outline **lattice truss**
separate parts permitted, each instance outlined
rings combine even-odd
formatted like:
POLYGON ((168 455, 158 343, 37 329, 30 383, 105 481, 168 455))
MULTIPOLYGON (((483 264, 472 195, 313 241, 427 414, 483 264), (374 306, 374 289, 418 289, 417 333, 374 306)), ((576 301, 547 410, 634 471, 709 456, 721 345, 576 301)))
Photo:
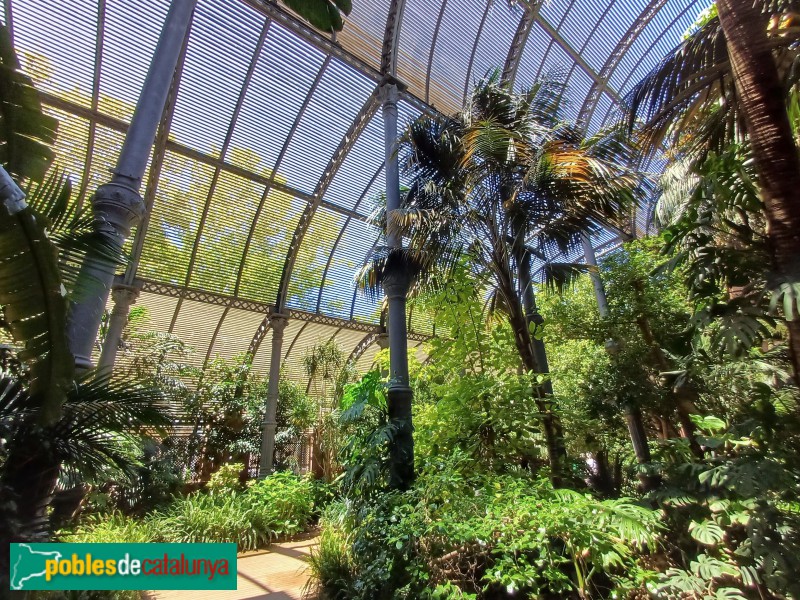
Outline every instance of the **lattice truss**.
MULTIPOLYGON (((175 333, 194 347, 196 363, 253 351, 256 368, 267 372, 270 359, 268 313, 278 304, 290 318, 283 346, 288 373, 300 378, 302 356, 310 346, 333 338, 365 368, 373 361, 382 324, 381 305, 357 293, 353 276, 381 235, 368 218, 385 187, 383 125, 376 86, 388 74, 405 84, 400 106, 400 124, 424 112, 452 113, 460 108, 473 82, 497 67, 519 89, 530 85, 542 74, 558 70, 569 84, 569 113, 593 132, 612 119, 624 93, 674 46, 709 0, 550 0, 542 4, 496 0, 356 0, 343 32, 333 37, 316 32, 275 2, 264 0, 199 0, 145 177, 144 196, 151 213, 131 244, 140 259, 132 276, 144 287, 138 303, 148 308, 151 329, 175 333)), ((3 21, 9 25, 26 70, 34 76, 49 112, 60 119, 59 163, 72 175, 76 202, 84 203, 95 188, 107 180, 133 112, 169 4, 168 0, 4 0, 3 21)), ((433 316, 412 308, 409 313, 412 348, 434 333, 433 316)), ((614 232, 604 232, 592 239, 596 249, 609 249, 618 242, 614 232)), ((638 228, 648 228, 648 210, 638 215, 638 228)))

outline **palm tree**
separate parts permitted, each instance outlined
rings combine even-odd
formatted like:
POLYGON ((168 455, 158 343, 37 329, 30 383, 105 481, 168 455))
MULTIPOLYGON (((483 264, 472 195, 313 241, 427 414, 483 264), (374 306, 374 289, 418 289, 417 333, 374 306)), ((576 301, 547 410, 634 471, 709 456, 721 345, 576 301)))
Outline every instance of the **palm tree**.
MULTIPOLYGON (((613 150, 621 148, 612 136, 600 136, 590 141, 582 140, 574 127, 561 120, 559 104, 565 86, 546 78, 524 94, 516 94, 503 85, 495 74, 477 85, 464 112, 454 117, 422 117, 410 124, 401 142, 405 169, 412 181, 401 210, 391 216, 411 242, 402 253, 384 251, 376 256, 367 271, 366 287, 377 290, 382 273, 398 265, 421 275, 422 279, 446 277, 465 253, 474 265, 490 274, 495 292, 493 305, 505 312, 512 326, 522 366, 529 373, 547 373, 546 351, 537 331, 542 322, 536 308, 531 269, 532 258, 545 256, 545 246, 554 245, 562 250, 578 244, 581 232, 591 226, 591 221, 611 218, 633 198, 633 178, 610 160, 613 150)), ((559 484, 564 474, 566 457, 560 420, 553 407, 551 386, 547 380, 535 388, 535 401, 542 424, 554 483, 559 484)), ((548 274, 555 284, 561 284, 580 271, 571 265, 549 265, 548 274)))
POLYGON ((771 262, 770 285, 775 303, 785 307, 783 318, 789 332, 789 346, 796 382, 800 386, 800 256, 796 250, 800 245, 800 161, 787 110, 786 98, 795 99, 797 92, 800 31, 797 20, 798 3, 792 0, 717 0, 718 16, 711 19, 667 57, 630 94, 629 124, 642 117, 651 144, 657 144, 668 135, 682 142, 681 150, 703 160, 709 150, 721 151, 732 142, 747 140, 751 148, 767 223, 767 243, 771 262))
POLYGON ((88 372, 76 380, 73 357, 67 346, 66 331, 68 296, 82 293, 76 282, 78 265, 89 248, 110 261, 118 262, 121 257, 93 233, 91 216, 77 211, 72 204, 68 179, 57 170, 45 175, 53 156, 50 146, 55 137, 56 122, 43 114, 37 93, 28 77, 21 73, 5 29, 0 30, 0 155, 4 163, 0 167, 0 332, 12 341, 16 349, 8 368, 0 373, 0 524, 0 587, 7 585, 9 541, 43 538, 48 530, 46 511, 60 478, 64 485, 95 479, 111 472, 130 472, 135 462, 125 449, 144 427, 155 428, 168 424, 158 393, 130 381, 115 381, 88 372), (16 182, 26 186, 24 194, 16 182))

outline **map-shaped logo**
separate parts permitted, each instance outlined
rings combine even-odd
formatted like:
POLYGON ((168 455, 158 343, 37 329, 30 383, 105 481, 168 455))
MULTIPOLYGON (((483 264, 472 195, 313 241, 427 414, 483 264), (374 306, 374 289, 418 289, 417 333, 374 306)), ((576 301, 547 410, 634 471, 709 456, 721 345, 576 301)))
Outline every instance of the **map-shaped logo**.
POLYGON ((12 546, 10 582, 10 586, 12 590, 21 590, 25 589, 25 583, 38 578, 45 578, 46 572, 46 560, 60 560, 62 557, 61 553, 56 551, 39 551, 32 549, 30 545, 26 544, 17 544, 12 546))

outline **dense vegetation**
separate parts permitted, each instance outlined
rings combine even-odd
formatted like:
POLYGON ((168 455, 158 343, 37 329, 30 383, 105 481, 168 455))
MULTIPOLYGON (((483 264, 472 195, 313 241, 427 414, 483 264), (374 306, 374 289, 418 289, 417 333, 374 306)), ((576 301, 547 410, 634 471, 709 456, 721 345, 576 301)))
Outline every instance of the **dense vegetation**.
MULTIPOLYGON (((547 76, 529 90, 514 92, 495 73, 478 84, 459 115, 418 118, 407 126, 399 151, 410 182, 400 209, 378 219, 399 229, 408 241, 406 249, 378 248, 359 275, 359 284, 374 294, 397 268, 412 279, 415 308, 435 318, 438 335, 427 343, 424 364, 410 356, 416 479, 406 490, 391 484, 396 429, 388 405, 388 356, 380 352, 372 371, 359 375, 334 341, 318 342, 303 359, 310 394, 286 380, 280 381, 274 475, 253 480, 268 386, 246 357, 192 366, 191 348, 174 336, 149 331, 146 310, 131 312, 116 373, 75 373, 64 335, 68 304, 81 296, 75 269, 89 250, 120 266, 126 258, 104 246, 73 197, 68 178, 51 166, 57 123, 43 114, 32 81, 22 73, 4 36, 0 159, 11 178, 26 189, 26 203, 11 193, 0 206, 0 332, 5 343, 0 374, 0 546, 11 540, 236 542, 245 551, 320 524, 320 542, 311 559, 311 589, 325 599, 679 598, 733 600, 800 598, 800 393, 800 281, 791 223, 800 211, 791 189, 773 182, 798 161, 797 38, 789 1, 742 3, 720 0, 717 11, 705 12, 675 55, 668 57, 630 94, 627 125, 587 134, 583 125, 564 119, 565 87, 547 76), (637 158, 666 142, 671 165, 659 179, 639 171, 637 158), (778 101, 760 107, 742 92, 764 93, 747 71, 759 67, 778 83, 778 101), (598 257, 589 242, 601 227, 615 230, 626 243, 598 257), (646 237, 636 222, 637 211, 655 195, 657 233, 646 237), (311 474, 300 477, 294 446, 311 432, 311 474), (791 147, 773 145, 755 128, 763 120, 791 147), (749 54, 741 39, 746 30, 759 54, 749 54), (765 27, 749 30, 738 20, 748 16, 765 27), (551 260, 584 253, 579 265, 551 260)), ((315 3, 335 24, 350 2, 315 3)), ((164 261, 183 260, 178 243, 164 261)), ((9 570, 0 553, 0 585, 9 570)))

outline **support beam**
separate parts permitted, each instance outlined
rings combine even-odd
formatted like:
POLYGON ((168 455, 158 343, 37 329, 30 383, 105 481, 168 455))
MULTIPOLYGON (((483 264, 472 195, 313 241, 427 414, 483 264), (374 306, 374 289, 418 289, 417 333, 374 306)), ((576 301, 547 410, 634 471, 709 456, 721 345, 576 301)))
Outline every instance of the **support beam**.
MULTIPOLYGON (((412 391, 409 384, 407 349, 406 303, 410 280, 409 273, 395 260, 393 272, 384 274, 383 287, 388 299, 389 314, 388 327, 390 354, 390 374, 388 394, 388 406, 389 420, 395 429, 395 435, 389 449, 389 484, 391 488, 403 490, 411 487, 414 477, 412 422, 412 391)), ((389 248, 402 249, 402 236, 392 217, 394 212, 400 208, 400 186, 397 147, 398 86, 395 80, 387 78, 380 87, 384 126, 386 189, 386 243, 389 248)))
POLYGON ((113 369, 122 335, 127 323, 131 306, 135 303, 139 296, 141 288, 136 286, 128 286, 120 284, 115 284, 111 292, 114 305, 110 315, 106 338, 98 364, 99 369, 104 370, 113 369))
POLYGON ((606 294, 599 274, 597 261, 593 247, 588 233, 582 231, 581 238, 585 264, 590 267, 589 274, 594 290, 598 305, 598 310, 601 318, 604 319, 608 316, 609 309, 606 294))
POLYGON ((267 477, 273 471, 274 447, 275 443, 277 406, 279 398, 279 388, 283 337, 288 320, 286 316, 277 313, 270 315, 270 324, 272 331, 272 350, 269 375, 267 398, 264 417, 262 425, 262 436, 261 453, 259 465, 259 478, 267 477))
MULTIPOLYGON (((196 0, 174 0, 167 17, 143 88, 111 181, 99 187, 92 199, 94 211, 94 229, 113 247, 121 250, 133 227, 139 224, 145 213, 145 205, 139 191, 150 152, 163 111, 184 40, 193 14, 196 0)), ((77 367, 81 369, 92 368, 91 357, 101 319, 113 281, 116 265, 101 254, 91 252, 85 259, 78 276, 80 295, 72 303, 68 323, 67 334, 77 367)))

